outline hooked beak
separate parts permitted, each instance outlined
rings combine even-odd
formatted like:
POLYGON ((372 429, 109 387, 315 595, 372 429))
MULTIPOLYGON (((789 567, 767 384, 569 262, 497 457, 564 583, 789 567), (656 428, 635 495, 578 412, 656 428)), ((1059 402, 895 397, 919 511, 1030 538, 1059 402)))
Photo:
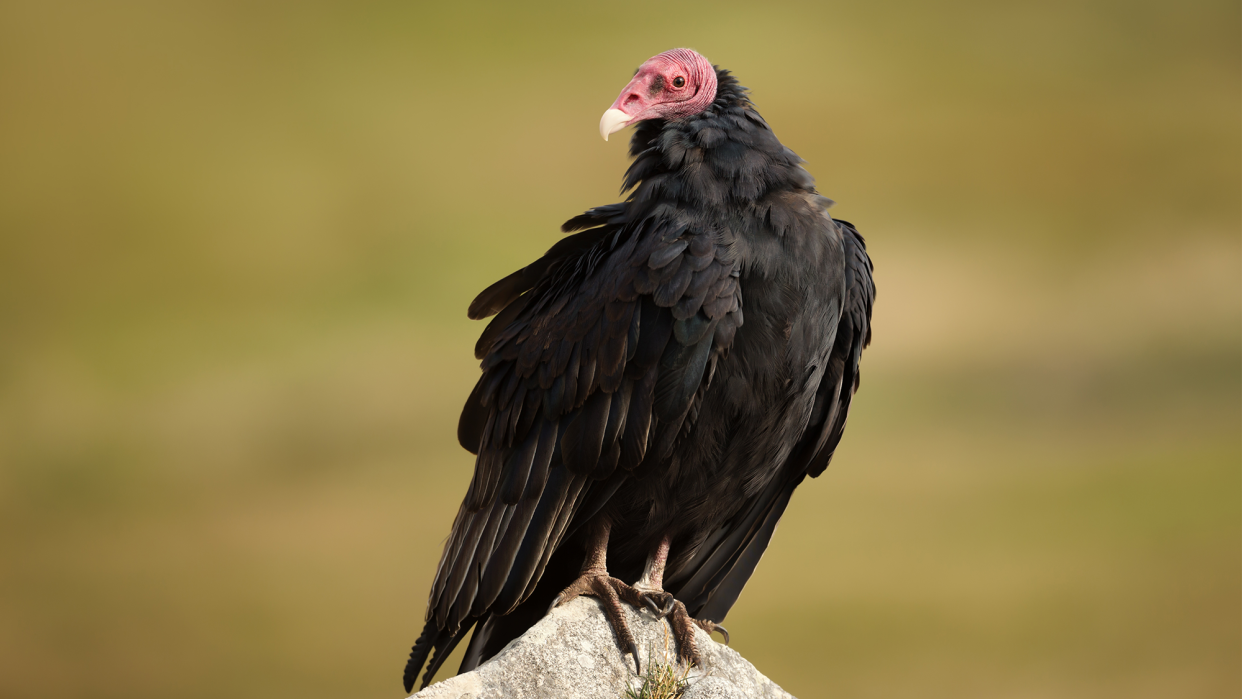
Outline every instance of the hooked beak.
POLYGON ((631 118, 628 114, 618 109, 610 108, 602 116, 600 122, 600 133, 604 140, 608 141, 609 135, 623 128, 630 122, 631 118))

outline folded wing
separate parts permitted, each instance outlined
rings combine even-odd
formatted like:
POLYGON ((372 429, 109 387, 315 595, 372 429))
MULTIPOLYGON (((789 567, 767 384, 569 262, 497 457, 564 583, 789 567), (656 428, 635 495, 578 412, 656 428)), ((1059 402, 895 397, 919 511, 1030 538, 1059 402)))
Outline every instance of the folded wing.
POLYGON ((816 477, 827 467, 843 435, 851 400, 859 385, 859 364, 862 351, 871 340, 870 318, 875 296, 871 262, 867 254, 863 238, 850 223, 838 220, 836 224, 842 236, 846 263, 846 294, 829 363, 818 390, 808 428, 789 458, 781 467, 781 474, 747 504, 740 514, 711 536, 685 569, 669 582, 668 589, 684 602, 692 616, 717 622, 723 620, 753 572, 769 542, 794 490, 806 476, 816 477))
POLYGON ((577 526, 591 517, 645 459, 671 449, 712 366, 727 350, 742 320, 739 272, 727 246, 720 245, 711 230, 696 230, 667 214, 627 223, 625 203, 594 209, 565 223, 565 231, 585 229, 560 241, 542 258, 484 290, 469 308, 472 319, 496 314, 475 347, 484 371, 468 400, 459 422, 459 442, 477 456, 473 479, 453 525, 433 583, 424 632, 412 651, 405 675, 407 691, 433 649, 424 685, 472 625, 487 614, 507 614, 532 593, 554 551, 577 526))

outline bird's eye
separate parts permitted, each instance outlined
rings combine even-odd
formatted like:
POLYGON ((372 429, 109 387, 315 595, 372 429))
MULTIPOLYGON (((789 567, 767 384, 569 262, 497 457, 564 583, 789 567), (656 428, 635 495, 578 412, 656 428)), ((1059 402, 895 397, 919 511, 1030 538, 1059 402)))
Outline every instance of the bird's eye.
POLYGON ((685 85, 685 81, 684 77, 678 76, 672 82, 673 86, 677 88, 681 88, 685 85))

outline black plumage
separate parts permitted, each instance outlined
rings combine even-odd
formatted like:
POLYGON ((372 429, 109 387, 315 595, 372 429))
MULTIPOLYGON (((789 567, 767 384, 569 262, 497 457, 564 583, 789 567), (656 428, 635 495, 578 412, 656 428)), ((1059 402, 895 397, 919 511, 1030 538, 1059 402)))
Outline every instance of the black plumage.
POLYGON ((566 236, 537 261, 486 288, 469 307, 471 319, 495 315, 475 346, 484 370, 461 415, 458 440, 477 457, 475 472, 435 575, 424 628, 404 673, 408 691, 431 652, 424 685, 458 643, 477 626, 461 670, 472 669, 536 622, 583 566, 586 533, 605 520, 618 535, 607 546, 608 570, 619 579, 634 580, 661 539, 669 541, 664 587, 696 618, 722 621, 753 571, 797 485, 823 471, 839 442, 858 379, 859 356, 870 339, 870 315, 875 292, 863 239, 851 224, 833 219, 798 157, 780 143, 731 74, 717 68, 715 100, 699 115, 639 122, 632 139, 625 202, 594 208, 564 223, 566 236))

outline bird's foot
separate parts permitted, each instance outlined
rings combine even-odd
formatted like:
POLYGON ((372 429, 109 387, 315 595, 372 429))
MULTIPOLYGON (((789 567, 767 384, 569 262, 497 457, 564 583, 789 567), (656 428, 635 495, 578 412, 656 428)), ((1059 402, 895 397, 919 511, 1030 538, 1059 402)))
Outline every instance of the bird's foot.
POLYGON ((702 629, 708 633, 721 632, 727 646, 730 640, 728 632, 723 626, 709 620, 700 620, 690 617, 684 604, 674 598, 672 594, 661 590, 653 590, 638 586, 635 590, 646 607, 658 617, 668 619, 678 646, 678 654, 680 659, 691 664, 699 664, 701 657, 698 651, 694 636, 694 626, 702 629))
POLYGON ((618 644, 622 652, 631 654, 634 658, 636 673, 641 675, 641 666, 636 641, 629 628, 621 602, 624 601, 636 607, 644 605, 640 593, 634 588, 620 580, 609 576, 605 570, 587 570, 553 600, 548 612, 582 595, 591 595, 599 599, 609 623, 617 637, 618 644))

